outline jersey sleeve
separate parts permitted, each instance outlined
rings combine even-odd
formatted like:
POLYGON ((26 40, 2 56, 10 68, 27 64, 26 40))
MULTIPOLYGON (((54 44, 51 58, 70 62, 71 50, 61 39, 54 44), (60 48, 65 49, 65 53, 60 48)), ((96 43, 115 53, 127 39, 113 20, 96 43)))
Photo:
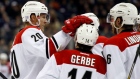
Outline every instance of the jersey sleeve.
POLYGON ((51 56, 51 57, 45 65, 38 75, 36 79, 58 79, 59 78, 60 70, 61 67, 60 66, 62 65, 58 66, 54 55, 51 56))
POLYGON ((27 50, 28 51, 33 54, 37 56, 48 58, 52 57, 51 56, 51 55, 60 50, 63 50, 67 45, 71 39, 71 37, 63 32, 61 31, 57 33, 50 38, 46 37, 40 30, 32 28, 28 29, 27 29, 22 36, 22 41, 24 45, 23 45, 27 50))
POLYGON ((103 57, 102 50, 103 52, 103 44, 105 43, 97 43, 99 44, 95 44, 92 49, 92 53, 95 54, 99 55, 103 57))
POLYGON ((126 76, 125 68, 124 65, 124 61, 122 53, 118 47, 119 46, 111 45, 105 45, 103 49, 103 53, 105 57, 107 64, 107 79, 127 79, 126 76))
POLYGON ((53 55, 55 52, 63 50, 68 44, 70 42, 71 38, 72 37, 62 31, 60 31, 54 35, 50 38, 49 39, 49 40, 48 44, 49 42, 48 47, 49 51, 48 49, 49 57, 53 55))

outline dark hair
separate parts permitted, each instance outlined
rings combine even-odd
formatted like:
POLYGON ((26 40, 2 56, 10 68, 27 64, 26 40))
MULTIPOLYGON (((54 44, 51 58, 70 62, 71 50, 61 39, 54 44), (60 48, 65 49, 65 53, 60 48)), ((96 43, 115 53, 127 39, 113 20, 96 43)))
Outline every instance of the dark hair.
POLYGON ((83 44, 77 43, 77 47, 78 46, 76 49, 82 52, 91 53, 92 53, 91 50, 93 46, 88 46, 83 44))
POLYGON ((127 29, 132 30, 133 30, 133 25, 128 25, 124 24, 122 28, 126 29, 127 31, 127 29))

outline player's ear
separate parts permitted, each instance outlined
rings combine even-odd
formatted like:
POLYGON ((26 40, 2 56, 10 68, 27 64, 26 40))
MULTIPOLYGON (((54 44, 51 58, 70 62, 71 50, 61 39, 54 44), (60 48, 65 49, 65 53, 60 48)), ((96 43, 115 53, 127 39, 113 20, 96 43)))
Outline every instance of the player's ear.
POLYGON ((116 27, 119 27, 117 28, 121 27, 122 22, 122 20, 123 22, 122 17, 117 17, 117 18, 115 22, 116 27))
POLYGON ((31 14, 31 17, 30 15, 31 22, 36 22, 37 19, 35 14, 31 14))

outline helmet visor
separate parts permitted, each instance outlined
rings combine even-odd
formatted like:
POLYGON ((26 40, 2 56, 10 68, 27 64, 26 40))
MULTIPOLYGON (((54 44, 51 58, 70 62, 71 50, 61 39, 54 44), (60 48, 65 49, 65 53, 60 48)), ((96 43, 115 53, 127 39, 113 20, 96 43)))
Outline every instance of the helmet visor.
POLYGON ((50 23, 50 14, 47 14, 46 17, 48 23, 50 23))
POLYGON ((114 18, 115 20, 114 16, 110 15, 110 14, 109 12, 106 19, 107 23, 108 23, 114 22, 114 18))

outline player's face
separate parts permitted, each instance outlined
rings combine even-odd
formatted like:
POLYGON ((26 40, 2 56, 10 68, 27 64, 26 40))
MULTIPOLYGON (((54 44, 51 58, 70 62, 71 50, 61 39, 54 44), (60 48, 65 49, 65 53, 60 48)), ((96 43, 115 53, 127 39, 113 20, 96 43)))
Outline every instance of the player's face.
POLYGON ((40 27, 42 31, 44 31, 44 27, 47 23, 47 17, 46 19, 47 15, 45 14, 40 14, 40 27))
POLYGON ((122 22, 120 18, 117 18, 115 21, 111 22, 112 30, 112 31, 114 34, 118 34, 119 29, 117 29, 114 27, 121 28, 121 24, 122 22))
POLYGON ((116 30, 113 23, 111 23, 112 29, 112 33, 115 34, 116 34, 116 30))

